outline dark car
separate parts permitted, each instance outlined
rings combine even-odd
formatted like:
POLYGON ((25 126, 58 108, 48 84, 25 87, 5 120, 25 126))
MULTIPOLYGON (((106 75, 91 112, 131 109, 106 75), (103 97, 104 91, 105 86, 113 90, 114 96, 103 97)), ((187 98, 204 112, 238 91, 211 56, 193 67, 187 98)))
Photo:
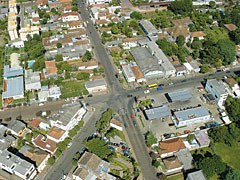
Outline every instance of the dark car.
POLYGON ((80 96, 79 99, 84 99, 84 97, 82 96, 80 96))
POLYGON ((164 86, 164 84, 160 84, 157 86, 164 86))
POLYGON ((231 73, 231 71, 226 71, 226 73, 231 73))
POLYGON ((129 128, 128 127, 127 123, 124 123, 125 128, 129 128))
POLYGON ((88 97, 93 97, 93 95, 91 94, 89 94, 88 97))
POLYGON ((180 82, 186 82, 188 80, 183 80, 180 82))
POLYGON ((140 90, 142 88, 140 87, 136 87, 136 90, 140 90))
POLYGON ((128 95, 127 97, 132 97, 132 95, 128 95))
POLYGON ((133 120, 133 123, 135 127, 136 125, 136 120, 133 120))

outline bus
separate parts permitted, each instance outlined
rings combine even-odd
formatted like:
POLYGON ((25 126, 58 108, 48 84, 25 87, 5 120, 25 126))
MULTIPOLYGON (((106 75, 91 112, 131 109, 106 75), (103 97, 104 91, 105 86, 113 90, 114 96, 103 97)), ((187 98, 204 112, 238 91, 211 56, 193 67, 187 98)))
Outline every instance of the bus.
POLYGON ((146 87, 149 89, 157 88, 159 86, 156 84, 151 84, 146 87))

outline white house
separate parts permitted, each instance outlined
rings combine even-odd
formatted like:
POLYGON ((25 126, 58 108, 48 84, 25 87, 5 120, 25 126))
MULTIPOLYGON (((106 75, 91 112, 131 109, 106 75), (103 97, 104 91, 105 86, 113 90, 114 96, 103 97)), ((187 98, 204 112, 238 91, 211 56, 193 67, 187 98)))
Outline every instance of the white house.
POLYGON ((107 91, 107 85, 105 79, 97 79, 93 81, 89 81, 85 83, 85 86, 89 93, 92 94, 92 93, 105 92, 107 91))
POLYGON ((176 119, 174 120, 176 127, 178 127, 187 126, 193 124, 206 122, 206 121, 210 120, 210 115, 208 111, 203 107, 196 107, 198 108, 186 109, 188 110, 178 111, 174 112, 174 116, 176 119))
POLYGON ((100 4, 109 3, 113 1, 111 0, 87 0, 87 4, 91 5, 96 4, 100 4))
POLYGON ((59 99, 61 95, 61 91, 60 87, 59 87, 55 85, 56 86, 51 86, 49 89, 49 93, 48 97, 53 99, 56 100, 54 99, 59 99))
POLYGON ((208 93, 212 95, 213 95, 213 96, 216 100, 216 104, 221 108, 224 104, 226 99, 227 99, 228 94, 229 94, 226 87, 225 86, 222 81, 218 81, 215 79, 209 79, 211 80, 207 80, 207 82, 205 88, 208 93))
POLYGON ((112 118, 110 122, 110 127, 116 128, 118 130, 123 131, 122 125, 121 124, 117 119, 113 118, 112 118))
POLYGON ((27 37, 29 34, 32 38, 34 34, 40 35, 39 34, 39 30, 40 30, 39 26, 31 26, 29 25, 25 27, 21 27, 19 31, 20 37, 22 41, 26 41, 28 40, 27 37))
POLYGON ((239 86, 235 79, 231 78, 229 78, 225 79, 226 82, 229 86, 235 96, 240 97, 240 91, 239 86))
POLYGON ((19 177, 26 180, 30 180, 34 179, 37 174, 37 171, 33 164, 21 158, 10 152, 6 150, 5 150, 0 153, 0 168, 10 173, 10 174, 14 174, 19 177))
POLYGON ((41 83, 40 76, 40 72, 33 72, 33 70, 31 69, 27 69, 29 70, 25 70, 25 90, 28 91, 33 90, 37 90, 41 89, 41 83))
POLYGON ((137 38, 125 38, 127 39, 123 39, 123 43, 122 46, 123 44, 123 49, 129 49, 133 47, 137 47, 137 38))
POLYGON ((120 66, 122 67, 122 71, 125 78, 128 83, 131 82, 135 82, 136 79, 134 74, 130 66, 131 65, 122 65, 124 66, 120 66))
POLYGON ((80 20, 80 16, 79 13, 75 12, 68 12, 66 13, 65 13, 59 16, 55 21, 69 22, 72 21, 79 21, 80 20))

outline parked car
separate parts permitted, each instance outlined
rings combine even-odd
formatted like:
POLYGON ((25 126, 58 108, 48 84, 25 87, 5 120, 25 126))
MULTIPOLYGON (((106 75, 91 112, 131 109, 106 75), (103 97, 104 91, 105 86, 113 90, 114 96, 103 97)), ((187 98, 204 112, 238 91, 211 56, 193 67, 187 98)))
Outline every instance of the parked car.
POLYGON ((157 90, 160 91, 158 90, 163 90, 163 88, 162 87, 158 87, 157 90))
POLYGON ((141 87, 137 87, 134 89, 139 90, 141 89, 141 87))
POLYGON ((43 106, 44 104, 45 103, 40 103, 39 106, 43 106))
POLYGON ((66 175, 64 174, 61 178, 61 180, 65 180, 66 179, 66 175))
POLYGON ((72 100, 75 101, 77 100, 77 97, 73 97, 72 100))
POLYGON ((80 152, 81 154, 85 152, 86 151, 86 147, 83 147, 81 151, 80 152))
POLYGON ((128 127, 127 123, 124 123, 125 128, 129 128, 128 127))
POLYGON ((70 142, 67 146, 67 148, 70 148, 72 146, 72 142, 70 142))
POLYGON ((79 99, 84 99, 84 97, 82 96, 80 96, 79 99))
POLYGON ((147 94, 151 92, 149 90, 145 90, 144 93, 145 94, 147 94))
POLYGON ((182 80, 181 82, 186 82, 188 80, 184 79, 186 80, 182 80))
POLYGON ((137 112, 140 112, 140 110, 141 109, 137 108, 137 112))
POLYGON ((131 95, 126 96, 129 98, 133 96, 131 95))
POLYGON ((157 86, 164 86, 164 84, 160 84, 157 86))
POLYGON ((133 118, 134 118, 133 114, 131 114, 130 117, 133 118))
POLYGON ((123 150, 124 154, 130 154, 130 152, 126 150, 123 150))
POLYGON ((156 101, 153 99, 151 99, 152 103, 154 103, 156 101))
POLYGON ((133 120, 133 123, 135 127, 136 125, 136 120, 133 120))
POLYGON ((112 150, 116 150, 111 146, 107 147, 112 150))
POLYGON ((190 130, 186 130, 185 129, 184 134, 188 134, 192 132, 190 130))
POLYGON ((169 82, 168 85, 173 85, 173 82, 169 82))
POLYGON ((91 94, 89 94, 88 97, 93 97, 93 95, 91 94))
POLYGON ((113 145, 118 147, 121 146, 117 143, 113 143, 113 145))

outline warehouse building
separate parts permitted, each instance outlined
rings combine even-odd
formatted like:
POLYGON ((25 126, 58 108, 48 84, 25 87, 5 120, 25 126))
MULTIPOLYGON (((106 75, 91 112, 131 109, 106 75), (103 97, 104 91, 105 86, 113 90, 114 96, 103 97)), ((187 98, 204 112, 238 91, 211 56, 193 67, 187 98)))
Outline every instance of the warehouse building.
POLYGON ((150 109, 148 109, 144 111, 147 118, 147 120, 155 120, 165 118, 171 115, 170 111, 167 106, 161 106, 163 107, 158 107, 150 109))
POLYGON ((172 102, 186 101, 192 99, 192 94, 187 90, 183 90, 185 91, 180 91, 169 93, 167 95, 168 97, 167 98, 172 102))

